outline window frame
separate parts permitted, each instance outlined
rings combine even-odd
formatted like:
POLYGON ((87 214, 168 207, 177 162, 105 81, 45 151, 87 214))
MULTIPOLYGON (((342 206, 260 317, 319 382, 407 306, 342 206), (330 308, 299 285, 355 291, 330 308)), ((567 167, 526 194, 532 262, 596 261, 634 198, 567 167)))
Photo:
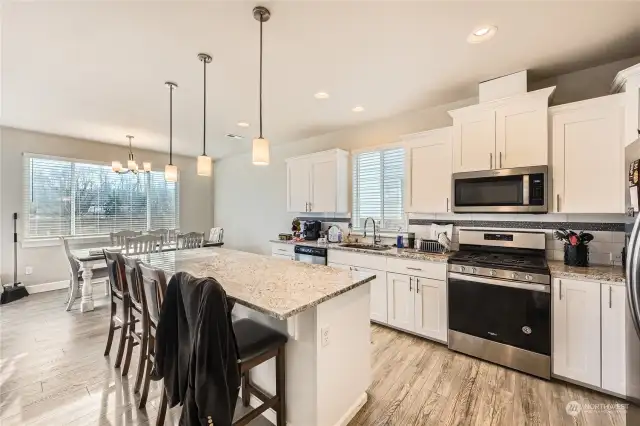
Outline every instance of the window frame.
MULTIPOLYGON (((355 180, 354 178, 357 165, 357 156, 361 154, 380 151, 386 151, 396 149, 405 149, 405 145, 401 142, 395 142, 386 144, 351 150, 351 194, 352 198, 351 203, 352 208, 351 219, 353 226, 353 233, 360 234, 364 233, 364 228, 355 223, 354 219, 356 216, 355 208, 356 201, 355 180)), ((403 157, 401 195, 401 206, 403 219, 401 224, 402 232, 407 232, 408 228, 408 215, 405 209, 405 201, 406 163, 406 150, 403 157)), ((377 233, 381 234, 398 233, 398 228, 385 228, 381 227, 381 221, 384 221, 384 207, 382 210, 382 219, 375 220, 377 233)), ((384 186, 384 174, 381 172, 380 179, 381 188, 384 186)), ((384 199, 384 189, 382 189, 381 194, 383 201, 384 199)))
MULTIPOLYGON (((72 176, 75 176, 76 164, 94 165, 111 168, 106 162, 26 152, 22 152, 22 161, 22 222, 21 226, 24 236, 21 240, 23 248, 36 247, 42 247, 59 245, 59 238, 62 237, 87 243, 109 242, 109 234, 75 234, 75 190, 75 185, 71 185, 70 208, 70 224, 71 234, 63 235, 33 236, 29 234, 29 227, 31 187, 31 167, 28 162, 32 159, 36 159, 68 162, 72 164, 72 176)), ((145 179, 146 211, 146 231, 150 230, 152 214, 150 201, 151 195, 151 175, 141 172, 145 179)), ((179 229, 180 219, 180 178, 176 184, 174 207, 176 228, 179 229)), ((164 173, 159 169, 152 169, 151 172, 164 173)))

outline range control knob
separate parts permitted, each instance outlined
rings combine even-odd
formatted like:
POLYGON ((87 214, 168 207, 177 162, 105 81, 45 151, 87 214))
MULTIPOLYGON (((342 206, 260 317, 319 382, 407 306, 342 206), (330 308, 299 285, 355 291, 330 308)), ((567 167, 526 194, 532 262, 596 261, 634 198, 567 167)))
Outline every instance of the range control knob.
POLYGON ((476 273, 477 272, 477 268, 476 267, 472 267, 471 270, 472 273, 476 273))
POLYGON ((526 273, 525 278, 527 281, 531 281, 533 277, 529 274, 527 274, 526 273))
POLYGON ((497 274, 496 270, 492 269, 491 268, 490 273, 491 276, 495 276, 497 274))
POLYGON ((511 278, 513 279, 517 279, 518 278, 518 274, 514 272, 514 273, 511 274, 511 278))
POLYGON ((465 267, 464 266, 460 266, 460 271, 463 272, 465 271, 465 267))

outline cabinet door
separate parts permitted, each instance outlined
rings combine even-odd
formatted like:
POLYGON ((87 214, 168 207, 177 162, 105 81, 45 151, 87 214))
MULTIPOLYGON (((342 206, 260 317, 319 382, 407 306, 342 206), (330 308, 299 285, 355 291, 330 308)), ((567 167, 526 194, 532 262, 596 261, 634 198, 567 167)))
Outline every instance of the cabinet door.
POLYGON ((447 303, 446 282, 438 280, 416 277, 414 277, 415 289, 415 332, 426 337, 446 342, 448 333, 447 316, 447 303))
POLYGON ((451 127, 429 132, 415 139, 408 141, 405 146, 405 211, 410 212, 433 213, 448 212, 450 208, 452 161, 451 127))
POLYGON ((553 286, 553 347, 552 351, 553 369, 554 374, 595 386, 600 387, 601 383, 601 355, 600 346, 601 342, 600 325, 600 284, 595 282, 589 282, 561 279, 554 279, 553 286))
POLYGON ((313 159, 310 161, 310 192, 309 205, 310 211, 317 212, 337 212, 337 162, 335 157, 313 159))
POLYGON ((619 103, 616 94, 608 97, 581 102, 575 108, 552 110, 553 179, 555 211, 565 213, 625 213, 625 171, 624 152, 622 136, 624 109, 619 103))
POLYGON ((496 110, 496 154, 497 158, 495 164, 497 168, 507 168, 548 165, 548 116, 547 97, 542 99, 514 101, 496 110))
POLYGON ((354 270, 362 272, 371 273, 376 275, 376 278, 370 282, 370 319, 378 322, 387 323, 387 313, 388 309, 387 302, 387 281, 386 272, 377 270, 368 269, 366 268, 354 267, 354 270))
POLYGON ((272 256, 273 257, 281 259, 290 260, 295 260, 295 259, 294 255, 280 254, 273 253, 272 256))
POLYGON ((287 210, 290 212, 303 212, 307 211, 307 204, 310 200, 309 195, 310 186, 309 185, 309 178, 310 174, 309 169, 309 161, 305 159, 295 159, 287 162, 287 210))
POLYGON ((480 111, 465 112, 459 116, 454 117, 453 134, 453 172, 465 172, 481 170, 487 170, 496 168, 495 147, 495 114, 494 110, 484 110, 480 111))
POLYGON ((387 273, 388 305, 388 314, 387 316, 388 324, 410 331, 414 331, 414 299, 415 291, 413 278, 408 275, 404 275, 392 273, 387 273))
POLYGON ((349 265, 342 264, 330 262, 327 265, 338 269, 351 270, 353 269, 353 267, 349 265))
POLYGON ((626 358, 625 329, 626 291, 624 286, 602 284, 601 288, 602 336, 602 388, 622 395, 626 395, 626 358))

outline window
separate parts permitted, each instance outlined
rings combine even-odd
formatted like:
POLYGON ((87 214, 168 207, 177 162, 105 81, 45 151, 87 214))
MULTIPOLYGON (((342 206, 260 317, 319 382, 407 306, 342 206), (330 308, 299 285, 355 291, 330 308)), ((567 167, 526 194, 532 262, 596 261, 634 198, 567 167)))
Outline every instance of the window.
POLYGON ((373 218, 379 226, 381 230, 396 231, 401 227, 406 231, 406 222, 403 205, 404 173, 404 148, 393 148, 389 149, 363 152, 353 156, 353 203, 352 222, 355 229, 363 229, 365 220, 369 217, 373 218))
POLYGON ((105 235, 112 231, 127 230, 143 231, 159 228, 178 228, 178 184, 166 182, 162 172, 141 173, 136 175, 130 173, 122 175, 113 172, 109 166, 64 159, 24 154, 24 221, 26 238, 71 236, 105 235))

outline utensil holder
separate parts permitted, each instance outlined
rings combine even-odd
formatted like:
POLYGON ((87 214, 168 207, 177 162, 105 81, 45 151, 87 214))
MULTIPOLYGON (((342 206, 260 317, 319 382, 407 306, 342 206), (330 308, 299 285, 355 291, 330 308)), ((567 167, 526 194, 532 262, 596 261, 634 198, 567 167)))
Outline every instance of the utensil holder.
POLYGON ((589 266, 589 248, 587 245, 581 244, 575 246, 566 244, 564 246, 564 264, 568 266, 574 266, 585 267, 589 266))

